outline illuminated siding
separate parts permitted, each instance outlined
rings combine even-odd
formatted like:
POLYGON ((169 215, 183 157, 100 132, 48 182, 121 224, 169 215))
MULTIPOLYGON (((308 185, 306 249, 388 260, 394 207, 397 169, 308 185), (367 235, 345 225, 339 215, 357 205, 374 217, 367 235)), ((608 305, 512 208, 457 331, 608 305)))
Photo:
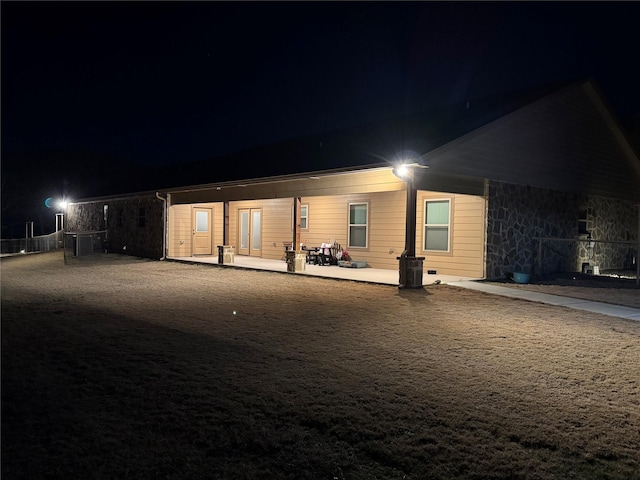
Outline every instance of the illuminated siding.
POLYGON ((467 276, 477 278, 484 277, 485 214, 485 199, 478 196, 419 191, 418 195, 417 216, 417 228, 416 255, 425 256, 424 270, 435 270, 440 274, 467 276), (424 251, 423 247, 424 223, 424 204, 427 199, 435 200, 448 198, 451 202, 451 244, 449 252, 424 251))
POLYGON ((223 244, 223 212, 222 203, 204 203, 200 204, 195 204, 173 205, 169 207, 169 220, 168 229, 169 233, 168 248, 168 255, 171 257, 187 257, 192 255, 192 234, 193 230, 192 221, 192 207, 199 207, 212 208, 212 255, 217 255, 217 246, 223 244))
MULTIPOLYGON (((238 211, 242 209, 260 208, 262 213, 261 232, 261 251, 255 253, 266 259, 281 259, 283 255, 283 242, 293 240, 293 202, 296 194, 301 194, 301 203, 308 206, 308 228, 301 231, 301 241, 310 248, 334 240, 350 253, 354 260, 366 261, 369 267, 398 270, 398 256, 403 252, 405 245, 406 192, 403 184, 386 169, 338 175, 319 180, 305 179, 294 182, 283 182, 279 184, 239 187, 222 194, 232 197, 242 195, 266 195, 262 200, 229 200, 229 241, 239 255, 238 211), (366 248, 348 248, 348 221, 349 203, 368 203, 368 244, 366 248)), ((443 274, 484 277, 485 201, 480 195, 448 194, 418 190, 416 255, 426 257, 424 269, 434 269, 443 274), (425 198, 452 198, 452 240, 450 253, 424 252, 422 246, 424 203, 425 198)), ((191 256, 191 203, 171 206, 170 217, 170 256, 191 256), (178 242, 185 240, 183 246, 178 242)), ((222 244, 222 202, 192 204, 215 206, 214 217, 214 247, 222 244)), ((220 192, 206 192, 207 195, 216 195, 220 192)), ((190 196, 204 196, 199 192, 190 196)))
POLYGON ((292 239, 292 226, 293 198, 280 198, 282 199, 262 200, 253 200, 230 202, 229 207, 229 240, 231 244, 235 246, 236 255, 239 253, 239 242, 238 213, 240 209, 261 208, 261 223, 262 227, 261 232, 261 257, 267 259, 281 259, 283 255, 283 242, 292 239))

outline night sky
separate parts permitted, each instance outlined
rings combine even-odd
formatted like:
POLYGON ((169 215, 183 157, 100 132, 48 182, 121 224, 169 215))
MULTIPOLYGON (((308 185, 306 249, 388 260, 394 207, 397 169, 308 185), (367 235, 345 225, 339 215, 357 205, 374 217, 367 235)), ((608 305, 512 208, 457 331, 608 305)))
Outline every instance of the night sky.
POLYGON ((253 146, 364 123, 395 115, 533 87, 552 82, 593 77, 620 119, 640 114, 640 84, 637 73, 639 2, 442 2, 62 2, 2 1, 2 139, 3 171, 16 152, 50 154, 64 170, 63 152, 76 149, 95 154, 96 164, 106 157, 140 165, 167 165, 210 158, 253 146))
POLYGON ((173 163, 202 159, 256 145, 342 127, 431 106, 585 76, 595 77, 620 116, 640 111, 637 66, 639 2, 508 3, 354 2, 14 2, 2 1, 2 151, 41 149, 78 148, 121 156, 137 163, 173 163))

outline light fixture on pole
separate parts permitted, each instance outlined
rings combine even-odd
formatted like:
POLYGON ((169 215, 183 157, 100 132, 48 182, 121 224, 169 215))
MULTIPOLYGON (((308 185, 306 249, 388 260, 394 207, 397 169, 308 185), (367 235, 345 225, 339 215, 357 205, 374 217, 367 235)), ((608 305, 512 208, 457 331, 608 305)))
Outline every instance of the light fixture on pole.
POLYGON ((56 224, 56 230, 58 245, 59 247, 63 246, 64 242, 64 216, 69 202, 65 199, 63 199, 59 201, 58 200, 57 204, 59 211, 55 214, 56 224))
POLYGON ((29 244, 30 244, 29 239, 33 239, 34 237, 34 222, 32 221, 28 221, 25 225, 25 249, 21 251, 21 253, 25 253, 30 251, 29 244))
POLYGON ((64 229, 64 213, 57 213, 55 214, 56 224, 56 232, 63 231, 64 229))

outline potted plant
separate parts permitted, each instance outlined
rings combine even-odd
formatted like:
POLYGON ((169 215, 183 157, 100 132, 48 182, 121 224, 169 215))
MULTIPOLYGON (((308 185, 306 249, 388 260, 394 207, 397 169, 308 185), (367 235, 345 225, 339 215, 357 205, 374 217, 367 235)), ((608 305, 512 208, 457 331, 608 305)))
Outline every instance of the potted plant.
POLYGON ((338 265, 343 266, 348 265, 351 261, 352 260, 349 254, 346 250, 345 251, 344 249, 337 253, 338 265))

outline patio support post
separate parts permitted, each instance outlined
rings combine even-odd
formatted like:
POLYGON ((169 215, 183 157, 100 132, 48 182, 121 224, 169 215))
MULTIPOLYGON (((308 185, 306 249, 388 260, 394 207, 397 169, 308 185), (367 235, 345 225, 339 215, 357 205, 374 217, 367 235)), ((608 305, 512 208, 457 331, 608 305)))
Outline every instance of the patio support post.
POLYGON ((286 252, 287 272, 299 272, 305 270, 306 256, 301 253, 301 242, 300 221, 301 197, 295 197, 293 203, 293 236, 292 249, 286 252))
MULTIPOLYGON (((168 233, 167 224, 168 226, 167 215, 168 211, 167 207, 168 199, 168 193, 166 197, 162 197, 159 192, 154 193, 158 199, 163 202, 163 223, 162 246, 162 254, 160 260, 165 260, 167 255, 167 243, 168 233)), ((106 254, 108 249, 105 243, 105 252, 106 254)), ((106 222, 105 218, 105 227, 107 227, 106 222)), ((107 234, 108 236, 108 229, 107 234)))
POLYGON ((292 245, 294 252, 300 252, 301 248, 300 216, 301 214, 301 197, 294 197, 294 215, 293 238, 293 245, 292 245))
POLYGON ((224 200, 223 205, 223 245, 230 245, 229 240, 229 202, 224 200))
POLYGON ((29 252, 29 239, 34 237, 34 222, 32 221, 28 221, 30 222, 26 222, 25 229, 25 252, 29 252))
POLYGON ((405 249, 402 256, 411 257, 415 256, 416 219, 416 211, 417 193, 415 185, 414 170, 410 169, 406 180, 407 188, 406 211, 406 220, 405 249))
POLYGON ((423 288, 423 265, 424 257, 415 257, 416 227, 416 214, 417 192, 415 184, 415 172, 414 168, 408 168, 404 178, 407 192, 406 203, 405 236, 405 248, 399 259, 399 288, 423 288))

